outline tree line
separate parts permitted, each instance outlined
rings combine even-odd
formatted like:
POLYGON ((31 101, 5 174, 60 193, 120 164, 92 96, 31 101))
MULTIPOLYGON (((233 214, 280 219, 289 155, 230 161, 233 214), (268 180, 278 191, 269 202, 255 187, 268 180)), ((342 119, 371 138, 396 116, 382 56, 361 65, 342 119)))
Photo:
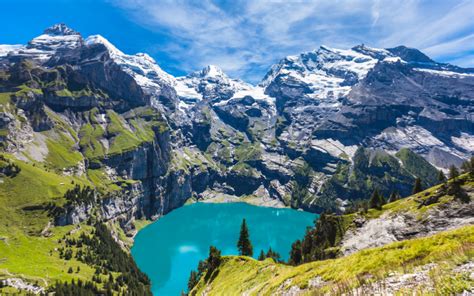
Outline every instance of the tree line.
MULTIPOLYGON (((113 295, 122 294, 139 296, 144 295, 151 295, 150 288, 151 284, 149 278, 142 272, 138 268, 131 255, 124 251, 112 236, 106 225, 102 223, 96 223, 93 231, 90 235, 83 232, 78 238, 72 238, 65 236, 60 240, 64 242, 65 246, 58 249, 60 258, 67 260, 74 258, 83 263, 95 268, 95 273, 92 278, 92 282, 62 283, 58 283, 51 289, 59 295, 113 295), (112 271, 121 274, 113 276, 112 271), (104 287, 99 290, 99 286, 104 287)), ((70 267, 67 273, 72 273, 75 271, 70 267)), ((75 272, 79 272, 78 268, 75 272)))
MULTIPOLYGON (((474 176, 474 157, 471 157, 469 161, 464 161, 461 165, 461 172, 455 165, 451 165, 449 169, 449 180, 441 169, 440 171, 439 169, 437 178, 438 184, 442 184, 441 193, 452 195, 457 199, 465 202, 469 201, 469 197, 461 188, 462 183, 458 178, 462 172, 464 174, 468 173, 470 176, 474 176)), ((397 191, 392 192, 387 201, 383 195, 379 193, 378 189, 375 189, 372 194, 368 202, 361 202, 350 210, 350 212, 360 211, 367 212, 369 208, 381 210, 383 205, 393 202, 401 198, 401 197, 397 191)), ((426 189, 422 187, 422 181, 418 176, 414 182, 412 192, 412 194, 417 194, 426 189)), ((420 206, 424 206, 423 202, 420 206)))

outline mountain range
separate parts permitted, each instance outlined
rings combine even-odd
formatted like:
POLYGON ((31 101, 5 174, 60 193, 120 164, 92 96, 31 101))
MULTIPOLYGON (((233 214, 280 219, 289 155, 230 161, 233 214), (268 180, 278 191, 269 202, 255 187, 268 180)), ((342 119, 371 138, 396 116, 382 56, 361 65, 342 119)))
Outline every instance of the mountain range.
MULTIPOLYGON (((53 152, 38 139, 47 132, 70 140, 69 148, 79 161, 53 164, 54 169, 72 171, 80 175, 90 169, 108 172, 107 176, 141 181, 143 198, 158 198, 160 205, 153 205, 150 214, 163 213, 192 197, 201 198, 220 193, 239 196, 259 193, 282 202, 313 210, 346 204, 343 200, 363 198, 377 186, 387 195, 394 189, 407 196, 414 178, 423 176, 418 165, 409 168, 407 157, 416 158, 425 170, 446 169, 452 164, 459 165, 473 153, 474 70, 435 62, 418 50, 401 46, 388 49, 377 49, 359 45, 347 50, 335 49, 323 46, 316 50, 284 58, 273 66, 257 87, 229 77, 218 67, 212 65, 183 77, 174 77, 163 71, 148 54, 126 55, 100 35, 84 37, 61 23, 50 28, 24 46, 1 46, 1 61, 5 92, 25 88, 21 94, 16 94, 12 108, 24 110, 26 125, 20 126, 21 118, 4 108, 2 119, 6 151, 24 159, 44 160, 53 152), (296 170, 306 164, 311 167, 309 193, 292 202, 292 187, 297 186, 296 170), (346 186, 354 178, 361 177, 376 184, 350 193, 336 205, 333 191, 346 186), (136 108, 147 109, 166 131, 155 137, 151 132, 140 137, 138 121, 148 124, 152 120, 136 112, 136 108), (159 184, 164 175, 173 176, 167 183, 183 182, 179 192, 173 192, 173 184, 159 184), (384 174, 405 182, 407 186, 395 188, 384 174), (360 165, 367 175, 360 177, 357 173, 360 157, 369 161, 360 165), (68 131, 58 130, 55 118, 72 129, 68 131), (135 159, 139 154, 146 156, 139 161, 127 164, 123 157, 135 159), (119 127, 113 132, 108 131, 115 118, 119 127), (84 130, 91 127, 96 134, 86 136, 84 130), (34 145, 45 148, 28 155, 34 145), (157 163, 154 167, 146 169, 147 163, 157 163)), ((421 178, 425 185, 432 185, 432 180, 421 178)))
POLYGON ((0 234, 15 233, 15 239, 48 236, 50 225, 77 225, 95 218, 114 224, 114 237, 126 247, 128 240, 138 231, 138 219, 154 220, 188 202, 199 201, 245 201, 259 205, 286 206, 318 213, 329 210, 340 214, 368 197, 376 190, 386 197, 392 193, 408 197, 417 178, 424 189, 436 184, 438 171, 446 171, 451 165, 458 166, 474 154, 474 70, 436 62, 418 50, 402 46, 384 49, 372 48, 362 44, 349 49, 338 49, 322 46, 315 50, 283 58, 271 68, 257 86, 229 77, 219 67, 211 65, 182 77, 175 77, 165 72, 152 57, 144 53, 125 54, 100 35, 85 37, 63 24, 56 24, 24 45, 0 45, 0 195, 4 197, 2 202, 0 234))

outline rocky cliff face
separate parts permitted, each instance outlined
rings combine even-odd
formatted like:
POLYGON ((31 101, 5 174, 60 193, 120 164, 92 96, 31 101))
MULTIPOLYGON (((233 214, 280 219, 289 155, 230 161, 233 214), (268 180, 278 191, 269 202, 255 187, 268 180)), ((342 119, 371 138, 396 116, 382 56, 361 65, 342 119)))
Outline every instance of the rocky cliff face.
MULTIPOLYGON (((342 210, 352 200, 365 198, 377 187, 387 196, 392 190, 407 195, 415 177, 422 177, 425 186, 432 185, 436 167, 445 169, 451 164, 458 164, 473 153, 474 70, 434 62, 417 50, 404 47, 377 49, 359 45, 347 51, 323 47, 311 52, 285 58, 273 67, 257 87, 231 78, 216 66, 209 66, 200 71, 176 78, 164 72, 150 56, 141 53, 133 55, 125 54, 99 35, 86 38, 64 25, 55 25, 23 47, 2 46, 0 58, 1 127, 2 149, 20 160, 33 162, 59 174, 73 175, 98 189, 101 197, 98 202, 101 215, 108 220, 119 216, 156 218, 183 204, 192 196, 197 199, 220 193, 238 196, 265 193, 285 204, 313 211, 328 209, 342 210)), ((86 207, 69 211, 61 223, 76 223, 86 218, 91 210, 86 207)))
MULTIPOLYGON (((168 181, 177 173, 169 170, 172 153, 172 135, 165 113, 175 108, 176 100, 175 90, 165 83, 167 75, 146 55, 129 56, 122 53, 100 37, 92 37, 85 40, 76 32, 62 25, 47 29, 40 37, 33 39, 27 46, 1 58, 2 88, 2 119, 5 142, 4 151, 15 155, 25 161, 33 161, 60 174, 71 174, 79 176, 98 189, 99 197, 96 201, 100 215, 108 220, 121 216, 154 218, 182 205, 191 195, 190 191, 180 195, 176 193, 179 182, 168 181), (134 63, 146 69, 146 73, 133 67, 134 63), (144 80, 155 75, 151 84, 144 80), (163 82, 158 78, 163 73, 163 82)), ((86 203, 66 208, 65 214, 57 219, 58 224, 74 224, 86 220, 97 207, 86 203)))

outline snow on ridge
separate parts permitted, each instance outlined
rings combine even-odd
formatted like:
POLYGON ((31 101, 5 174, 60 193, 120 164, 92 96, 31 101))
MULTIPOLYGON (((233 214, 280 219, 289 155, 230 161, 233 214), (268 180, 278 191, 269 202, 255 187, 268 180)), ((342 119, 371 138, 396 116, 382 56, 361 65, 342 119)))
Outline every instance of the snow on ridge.
POLYGON ((386 49, 382 48, 378 48, 370 47, 364 44, 362 44, 361 47, 362 48, 367 50, 370 51, 387 55, 389 56, 393 54, 392 53, 386 49))
POLYGON ((333 107, 338 104, 335 100, 348 94, 354 84, 365 77, 370 70, 376 65, 379 60, 375 58, 352 49, 337 49, 322 45, 319 49, 293 56, 289 56, 273 67, 260 84, 261 87, 267 87, 278 75, 284 79, 289 79, 299 81, 310 88, 313 92, 307 96, 315 99, 335 101, 327 105, 333 107))
POLYGON ((161 87, 156 83, 161 81, 171 85, 174 84, 174 77, 162 70, 153 58, 144 53, 138 53, 134 55, 129 55, 122 52, 109 41, 101 35, 92 35, 85 40, 85 44, 89 46, 93 44, 103 44, 107 49, 111 58, 129 74, 133 76, 139 85, 149 89, 153 88, 158 89, 161 87))
POLYGON ((185 81, 176 79, 174 86, 178 96, 183 98, 185 99, 189 99, 199 101, 203 100, 202 99, 202 95, 198 93, 194 87, 187 84, 186 83, 185 81))
POLYGON ((472 153, 474 153, 474 135, 471 135, 467 133, 461 132, 459 137, 451 136, 451 140, 455 145, 472 153))
POLYGON ((443 70, 439 70, 420 68, 413 68, 413 70, 421 72, 424 72, 436 75, 448 77, 454 77, 458 78, 469 77, 474 77, 474 74, 470 73, 462 73, 450 71, 443 70))
POLYGON ((11 44, 0 44, 0 57, 8 55, 10 52, 14 52, 17 51, 23 47, 24 47, 23 45, 19 44, 9 45, 11 44))
POLYGON ((407 63, 404 60, 399 57, 387 57, 382 60, 385 62, 392 63, 396 63, 398 62, 403 63, 407 63))
POLYGON ((239 79, 234 79, 229 77, 221 68, 215 65, 208 65, 202 69, 197 71, 192 72, 185 76, 179 77, 177 79, 193 81, 195 82, 207 79, 217 81, 224 82, 228 84, 236 84, 234 83, 243 84, 247 84, 239 79))
POLYGON ((359 52, 352 49, 338 49, 332 48, 325 46, 321 46, 320 49, 315 52, 317 56, 317 60, 322 64, 324 70, 328 70, 332 68, 343 69, 355 73, 358 77, 360 79, 364 78, 369 70, 373 68, 378 61, 379 60, 370 56, 359 52))
POLYGON ((208 65, 201 71, 202 75, 206 77, 212 77, 223 76, 227 76, 218 66, 212 65, 208 65))
POLYGON ((45 61, 52 57, 57 51, 62 50, 74 49, 83 45, 83 40, 81 36, 78 32, 74 31, 63 24, 58 24, 46 29, 44 33, 34 38, 28 42, 26 46, 20 45, 0 45, 0 56, 4 56, 10 53, 16 55, 34 59, 41 61, 45 61))
POLYGON ((45 61, 50 58, 60 50, 66 50, 73 49, 79 47, 83 45, 83 40, 81 36, 76 34, 64 35, 55 35, 43 34, 36 37, 29 41, 27 45, 16 48, 10 52, 15 55, 22 56, 34 59, 41 61, 45 61))
POLYGON ((229 77, 218 67, 213 65, 209 65, 201 70, 197 71, 191 73, 186 76, 177 77, 176 79, 180 81, 186 85, 195 89, 196 91, 204 85, 205 85, 205 88, 213 88, 219 85, 224 85, 233 90, 234 91, 251 88, 251 85, 239 79, 234 79, 229 77))
POLYGON ((92 35, 88 37, 87 37, 85 41, 85 44, 91 46, 89 45, 96 44, 101 44, 105 46, 112 55, 124 55, 124 53, 118 49, 104 37, 100 35, 92 35))
POLYGON ((235 99, 240 99, 249 96, 258 101, 265 101, 268 105, 272 106, 275 105, 275 98, 272 97, 265 94, 265 89, 262 87, 258 86, 254 86, 248 85, 247 87, 236 91, 231 98, 219 102, 214 105, 218 106, 222 106, 235 99))

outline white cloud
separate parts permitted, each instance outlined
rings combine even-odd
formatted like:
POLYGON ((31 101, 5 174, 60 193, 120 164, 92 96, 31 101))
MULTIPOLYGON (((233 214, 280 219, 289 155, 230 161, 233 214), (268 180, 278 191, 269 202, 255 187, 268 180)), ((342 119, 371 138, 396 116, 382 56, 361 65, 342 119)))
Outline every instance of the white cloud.
POLYGON ((349 47, 361 43, 382 47, 393 47, 401 44, 423 49, 434 58, 455 59, 472 56, 474 27, 474 1, 413 0, 395 1, 382 0, 280 1, 252 0, 217 3, 210 0, 196 1, 144 0, 110 0, 113 4, 125 10, 135 22, 151 30, 167 34, 170 39, 157 46, 180 65, 175 65, 187 71, 199 69, 208 64, 217 64, 232 75, 256 82, 272 64, 284 56, 314 49, 322 44, 337 47, 349 47))
POLYGON ((472 34, 455 39, 444 42, 439 43, 433 46, 425 48, 424 50, 427 54, 435 56, 457 55, 461 52, 462 54, 463 49, 467 51, 470 50, 474 51, 474 33, 472 34))

